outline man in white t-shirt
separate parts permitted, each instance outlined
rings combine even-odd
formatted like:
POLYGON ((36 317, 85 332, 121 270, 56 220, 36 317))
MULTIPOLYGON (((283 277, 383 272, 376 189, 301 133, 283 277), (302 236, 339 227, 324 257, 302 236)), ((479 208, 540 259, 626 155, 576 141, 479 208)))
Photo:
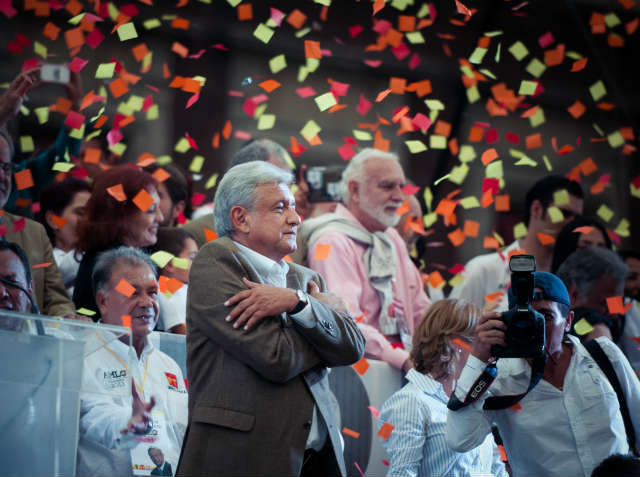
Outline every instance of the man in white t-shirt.
POLYGON ((509 255, 515 251, 522 250, 535 257, 537 271, 550 271, 553 254, 554 242, 549 243, 549 238, 555 238, 563 226, 583 211, 583 193, 579 184, 560 175, 550 175, 536 182, 526 195, 524 223, 527 227, 527 234, 522 240, 517 240, 501 251, 477 256, 468 262, 463 273, 464 280, 451 291, 450 298, 461 298, 480 306, 484 306, 486 295, 502 293, 493 299, 492 309, 499 312, 507 310, 507 289, 510 282, 510 273, 508 265, 509 255))
POLYGON ((80 437, 78 447, 77 475, 88 476, 109 475, 148 475, 156 467, 148 452, 149 447, 161 448, 167 462, 177 464, 187 422, 187 395, 186 386, 179 366, 173 359, 153 346, 148 338, 156 324, 158 316, 158 285, 155 267, 148 257, 137 249, 121 247, 103 253, 98 258, 92 275, 93 287, 103 323, 130 327, 132 348, 128 346, 128 334, 117 340, 109 330, 98 331, 86 346, 99 350, 85 357, 80 416, 80 437))

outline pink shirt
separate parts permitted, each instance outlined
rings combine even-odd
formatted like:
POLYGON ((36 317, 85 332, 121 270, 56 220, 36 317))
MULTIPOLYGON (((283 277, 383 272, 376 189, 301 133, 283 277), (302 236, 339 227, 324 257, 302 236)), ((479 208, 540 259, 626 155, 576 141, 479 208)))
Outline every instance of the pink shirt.
MULTIPOLYGON (((366 340, 366 357, 374 359, 382 360, 400 369, 409 356, 407 351, 398 348, 394 349, 379 329, 378 319, 381 305, 378 293, 370 284, 363 261, 366 246, 338 232, 328 232, 320 236, 308 253, 308 261, 309 267, 321 274, 325 280, 329 290, 345 300, 353 317, 362 317, 358 324, 366 340), (317 244, 326 244, 332 246, 326 260, 315 260, 317 244)), ((405 317, 408 329, 412 333, 430 306, 431 302, 423 289, 419 273, 409 256, 404 242, 394 228, 388 228, 385 232, 394 244, 396 256, 396 269, 393 283, 394 309, 405 317)), ((362 226, 346 207, 338 205, 335 212, 340 216, 362 226)))

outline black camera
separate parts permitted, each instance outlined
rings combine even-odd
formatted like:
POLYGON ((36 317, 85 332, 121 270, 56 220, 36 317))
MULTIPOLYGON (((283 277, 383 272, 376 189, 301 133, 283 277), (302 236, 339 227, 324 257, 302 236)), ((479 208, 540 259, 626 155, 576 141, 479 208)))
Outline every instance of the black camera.
POLYGON ((307 169, 305 178, 310 188, 309 202, 338 202, 341 200, 340 187, 342 173, 346 166, 316 166, 307 169))
POLYGON ((530 303, 534 295, 534 273, 536 269, 535 257, 528 255, 515 255, 510 258, 509 266, 511 273, 511 291, 516 299, 516 306, 501 314, 500 318, 506 325, 505 338, 506 346, 493 345, 491 351, 492 356, 499 358, 534 358, 543 354, 545 345, 545 320, 542 314, 532 309, 530 303))

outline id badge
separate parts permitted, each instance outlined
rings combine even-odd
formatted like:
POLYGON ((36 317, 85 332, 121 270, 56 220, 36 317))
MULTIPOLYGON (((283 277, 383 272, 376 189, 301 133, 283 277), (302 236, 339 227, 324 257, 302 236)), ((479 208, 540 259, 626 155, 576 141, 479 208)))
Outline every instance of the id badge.
POLYGON ((166 417, 163 411, 159 410, 152 410, 153 428, 147 435, 138 437, 138 445, 130 451, 131 453, 132 470, 134 475, 174 475, 179 456, 179 449, 175 449, 168 437, 166 417))

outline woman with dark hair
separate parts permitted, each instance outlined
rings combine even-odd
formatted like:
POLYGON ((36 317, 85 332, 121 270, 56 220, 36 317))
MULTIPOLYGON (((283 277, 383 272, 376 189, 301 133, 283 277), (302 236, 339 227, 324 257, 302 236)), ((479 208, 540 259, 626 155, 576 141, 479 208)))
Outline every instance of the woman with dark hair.
POLYGON ((52 183, 43 190, 40 196, 40 210, 35 218, 44 226, 53 247, 53 254, 64 283, 66 289, 69 296, 73 295, 75 279, 80 265, 81 254, 76 254, 76 247, 78 235, 77 230, 78 223, 84 214, 85 207, 91 193, 91 187, 86 181, 73 177, 68 177, 62 181, 52 183))
POLYGON ((134 166, 124 165, 114 167, 96 176, 91 195, 87 203, 85 215, 79 225, 77 250, 84 253, 77 276, 73 298, 76 308, 86 308, 97 313, 92 317, 98 320, 99 314, 92 287, 92 274, 96 258, 100 252, 123 245, 136 248, 145 249, 156 243, 158 226, 164 220, 159 207, 158 183, 151 175, 134 166))
POLYGON ((388 476, 509 476, 501 461, 491 434, 487 436, 484 442, 473 450, 463 453, 456 452, 448 446, 445 437, 448 410, 447 403, 467 359, 474 330, 481 314, 480 308, 475 305, 454 299, 447 299, 434 302, 413 333, 412 351, 410 355, 415 367, 406 374, 407 384, 384 403, 377 422, 393 424, 394 428, 389 438, 381 443, 390 457, 388 476))
POLYGON ((557 236, 554 251, 551 269, 551 273, 555 274, 562 264, 574 251, 590 246, 604 246, 610 250, 613 246, 605 228, 596 218, 585 216, 577 216, 563 227, 557 236))

